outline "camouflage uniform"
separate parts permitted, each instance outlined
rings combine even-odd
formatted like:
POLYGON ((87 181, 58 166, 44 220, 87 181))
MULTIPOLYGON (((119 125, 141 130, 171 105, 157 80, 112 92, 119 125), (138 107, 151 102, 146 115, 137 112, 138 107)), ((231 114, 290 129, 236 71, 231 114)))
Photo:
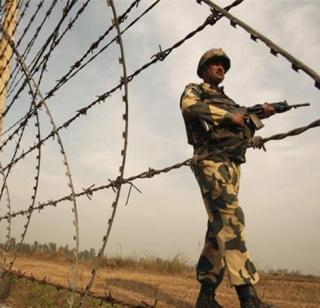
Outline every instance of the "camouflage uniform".
POLYGON ((192 169, 198 181, 208 216, 208 225, 204 247, 197 266, 197 277, 199 281, 209 283, 216 288, 221 282, 226 268, 228 272, 231 286, 237 286, 247 284, 256 284, 259 278, 258 274, 246 248, 244 236, 244 215, 238 201, 240 174, 240 164, 245 162, 245 153, 247 144, 222 154, 209 154, 214 151, 223 149, 247 140, 253 136, 255 130, 246 124, 243 128, 232 125, 231 118, 232 111, 239 106, 223 93, 223 89, 208 84, 204 83, 187 85, 181 99, 181 107, 187 131, 188 141, 193 145, 195 157, 205 155, 206 159, 198 160, 192 164, 192 169), (208 123, 213 127, 209 131, 205 127, 208 123))

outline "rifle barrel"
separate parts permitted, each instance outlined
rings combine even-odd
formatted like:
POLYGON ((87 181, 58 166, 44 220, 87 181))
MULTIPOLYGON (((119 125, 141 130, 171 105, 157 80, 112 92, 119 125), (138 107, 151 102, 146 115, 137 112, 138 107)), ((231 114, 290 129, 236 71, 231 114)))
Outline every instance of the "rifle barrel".
POLYGON ((309 103, 302 103, 304 104, 298 104, 292 105, 290 106, 294 108, 308 106, 312 105, 309 103))

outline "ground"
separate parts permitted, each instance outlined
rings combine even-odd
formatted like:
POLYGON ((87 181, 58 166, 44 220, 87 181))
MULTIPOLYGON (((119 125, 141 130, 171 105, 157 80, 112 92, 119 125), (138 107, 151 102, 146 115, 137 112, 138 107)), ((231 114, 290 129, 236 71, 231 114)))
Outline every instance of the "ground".
MULTIPOLYGON (((100 271, 93 288, 94 292, 101 295, 111 293, 113 297, 129 303, 139 303, 144 302, 150 304, 156 303, 156 307, 194 307, 199 287, 192 271, 188 271, 173 274, 154 272, 141 269, 111 268, 103 267, 100 271)), ((282 308, 313 308, 320 307, 320 277, 283 274, 277 274, 262 274, 260 283, 257 287, 258 292, 265 301, 276 304, 282 308)), ((22 279, 15 281, 9 297, 6 302, 11 307, 46 307, 68 306, 63 296, 67 299, 66 293, 50 288, 39 286, 31 288, 35 283, 27 282, 22 279), (39 298, 45 293, 46 298, 39 298), (36 304, 31 301, 37 299, 36 304)), ((41 279, 45 277, 49 281, 69 286, 71 279, 71 268, 70 263, 64 261, 50 260, 44 260, 27 257, 20 257, 15 264, 15 270, 21 270, 24 274, 33 276, 41 279)), ((226 278, 218 291, 217 300, 226 308, 240 307, 234 290, 229 288, 226 278)), ((89 264, 81 262, 79 272, 79 280, 81 287, 84 287, 90 276, 91 269, 89 264)))

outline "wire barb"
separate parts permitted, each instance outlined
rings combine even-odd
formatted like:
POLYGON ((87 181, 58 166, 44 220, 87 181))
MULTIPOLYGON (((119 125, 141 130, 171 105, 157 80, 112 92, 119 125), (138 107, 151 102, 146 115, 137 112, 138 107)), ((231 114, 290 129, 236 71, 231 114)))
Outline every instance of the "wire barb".
POLYGON ((159 49, 160 51, 155 54, 151 56, 151 59, 156 59, 162 61, 166 58, 167 54, 166 52, 162 50, 161 45, 159 45, 159 49))
POLYGON ((132 187, 136 189, 136 192, 137 190, 140 194, 142 193, 141 190, 138 189, 132 182, 128 182, 129 185, 130 183, 130 185, 126 201, 125 205, 127 205, 129 201, 130 196, 132 188, 132 187))

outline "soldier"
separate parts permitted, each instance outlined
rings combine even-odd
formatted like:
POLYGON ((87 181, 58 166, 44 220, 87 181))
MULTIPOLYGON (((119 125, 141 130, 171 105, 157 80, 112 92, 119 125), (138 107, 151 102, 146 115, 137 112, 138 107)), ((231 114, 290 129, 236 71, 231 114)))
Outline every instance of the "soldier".
MULTIPOLYGON (((224 93, 223 87, 217 86, 224 80, 225 74, 229 69, 231 64, 229 58, 222 49, 211 49, 202 56, 198 64, 197 73, 204 82, 200 84, 191 83, 187 85, 182 95, 180 104, 186 127, 188 142, 194 146, 194 158, 191 167, 199 184, 208 217, 208 225, 205 240, 205 244, 197 265, 197 278, 201 285, 200 292, 196 304, 197 308, 212 308, 221 307, 215 299, 215 290, 222 281, 225 269, 227 269, 231 286, 235 287, 242 308, 271 308, 276 306, 263 303, 257 296, 254 286, 259 280, 259 276, 246 247, 244 235, 244 215, 238 201, 238 196, 240 176, 240 165, 245 162, 245 153, 249 142, 253 137, 255 130, 245 115, 236 111, 238 105, 224 93), (234 146, 227 151, 225 149, 234 146)), ((274 108, 266 102, 263 106, 264 114, 262 118, 266 118, 274 113, 274 108)))

